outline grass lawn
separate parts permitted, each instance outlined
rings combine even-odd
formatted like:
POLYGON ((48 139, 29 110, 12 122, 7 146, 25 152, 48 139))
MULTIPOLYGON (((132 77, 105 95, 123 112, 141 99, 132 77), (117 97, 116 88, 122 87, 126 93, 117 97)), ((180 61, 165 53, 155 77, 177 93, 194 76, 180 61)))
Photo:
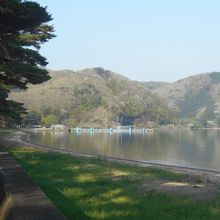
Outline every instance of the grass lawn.
POLYGON ((220 219, 220 198, 218 188, 216 188, 212 196, 212 191, 206 189, 207 186, 203 184, 201 178, 178 173, 174 173, 154 168, 150 168, 112 163, 99 159, 90 159, 52 153, 47 153, 28 148, 9 149, 11 154, 15 157, 27 172, 39 184, 41 188, 53 202, 64 214, 67 218, 77 220, 95 219, 116 220, 141 220, 145 219, 154 220, 180 220, 178 219, 197 220, 220 219), (203 187, 196 187, 200 184, 203 187))

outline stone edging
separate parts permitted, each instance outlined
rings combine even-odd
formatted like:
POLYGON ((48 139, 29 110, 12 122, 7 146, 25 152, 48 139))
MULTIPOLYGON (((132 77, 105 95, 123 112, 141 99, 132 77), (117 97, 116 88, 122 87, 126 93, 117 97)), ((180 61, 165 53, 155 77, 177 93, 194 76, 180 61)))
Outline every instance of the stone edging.
POLYGON ((41 190, 39 187, 25 172, 15 159, 6 152, 4 151, 0 151, 0 170, 1 176, 0 193, 2 199, 0 209, 0 219, 7 220, 67 220, 63 215, 54 205, 41 190))

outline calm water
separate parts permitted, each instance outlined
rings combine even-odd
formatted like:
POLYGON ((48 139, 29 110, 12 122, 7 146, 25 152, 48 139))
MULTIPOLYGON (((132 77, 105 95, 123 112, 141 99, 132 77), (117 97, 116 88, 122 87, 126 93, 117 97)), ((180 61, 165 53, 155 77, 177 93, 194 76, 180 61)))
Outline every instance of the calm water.
POLYGON ((220 131, 214 130, 199 130, 195 131, 185 130, 160 130, 153 133, 141 134, 113 133, 114 134, 106 133, 81 133, 81 134, 62 132, 36 132, 31 134, 30 139, 32 142, 54 147, 58 147, 82 153, 93 154, 128 159, 151 161, 167 164, 200 168, 211 169, 220 171, 220 131))

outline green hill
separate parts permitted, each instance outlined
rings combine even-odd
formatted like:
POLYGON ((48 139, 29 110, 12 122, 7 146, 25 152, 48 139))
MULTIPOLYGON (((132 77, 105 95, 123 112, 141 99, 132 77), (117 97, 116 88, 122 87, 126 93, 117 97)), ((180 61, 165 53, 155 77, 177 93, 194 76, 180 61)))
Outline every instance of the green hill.
POLYGON ((30 112, 38 112, 43 120, 48 116, 56 116, 56 122, 63 122, 66 118, 68 123, 72 126, 115 126, 120 124, 124 125, 133 124, 137 126, 149 126, 156 123, 162 124, 169 123, 173 123, 177 121, 177 114, 176 109, 169 107, 168 102, 160 98, 155 94, 147 90, 145 86, 141 83, 129 80, 125 77, 102 68, 95 68, 91 69, 86 69, 76 72, 67 70, 59 71, 50 71, 51 79, 43 84, 37 85, 32 85, 25 91, 13 91, 10 96, 10 98, 24 103, 27 108, 30 112))
POLYGON ((211 73, 206 73, 193 76, 177 81, 173 83, 169 83, 153 82, 143 83, 149 91, 156 93, 160 96, 163 97, 178 107, 180 111, 180 116, 183 118, 192 118, 196 120, 205 126, 211 126, 220 125, 220 72, 213 72, 211 73))

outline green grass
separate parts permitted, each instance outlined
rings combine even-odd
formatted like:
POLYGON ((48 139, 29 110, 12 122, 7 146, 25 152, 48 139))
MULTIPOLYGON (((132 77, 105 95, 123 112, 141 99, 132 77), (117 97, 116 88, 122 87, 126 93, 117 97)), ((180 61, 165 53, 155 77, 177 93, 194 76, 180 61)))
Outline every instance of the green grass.
POLYGON ((200 200, 196 199, 191 196, 184 196, 158 193, 156 190, 146 190, 144 187, 145 184, 155 183, 155 180, 180 182, 188 180, 189 176, 184 174, 174 173, 162 170, 143 167, 110 163, 104 160, 98 159, 90 159, 52 153, 41 152, 33 149, 22 148, 11 149, 10 152, 41 187, 41 188, 60 210, 70 219, 82 219, 129 220, 127 219, 138 220, 148 219, 151 220, 181 220, 185 219, 190 220, 197 220, 220 219, 220 199, 219 195, 209 200, 200 200))

